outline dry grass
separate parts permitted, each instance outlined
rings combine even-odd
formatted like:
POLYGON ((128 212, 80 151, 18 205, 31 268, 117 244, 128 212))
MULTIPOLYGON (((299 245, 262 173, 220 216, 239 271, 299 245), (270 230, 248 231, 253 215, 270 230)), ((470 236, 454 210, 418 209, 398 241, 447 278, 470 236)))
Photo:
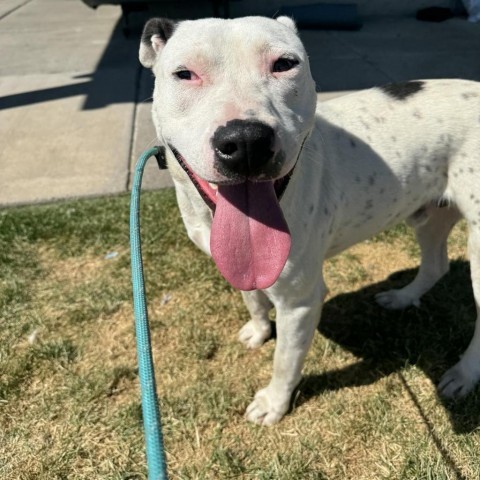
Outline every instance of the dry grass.
MULTIPOLYGON (((306 363, 304 380, 295 399, 296 410, 273 428, 260 428, 244 422, 243 412, 254 392, 270 379, 274 340, 258 351, 247 351, 236 341, 236 332, 248 318, 238 293, 232 291, 218 275, 211 261, 195 250, 186 237, 170 191, 146 194, 142 200, 144 243, 150 315, 169 471, 172 479, 383 479, 478 479, 480 470, 479 452, 480 396, 476 392, 460 403, 443 403, 434 388, 443 370, 454 363, 472 334, 474 311, 465 253, 465 224, 458 225, 451 237, 452 272, 426 296, 420 309, 386 313, 371 300, 375 292, 403 284, 413 276, 418 263, 416 247, 411 234, 403 225, 327 262, 326 275, 330 290, 320 328, 306 363)), ((128 249, 128 198, 122 197, 8 211, 0 213, 0 297, 2 329, 0 333, 0 475, 1 479, 146 479, 132 317, 128 249), (118 252, 114 258, 105 258, 111 251, 118 252)))

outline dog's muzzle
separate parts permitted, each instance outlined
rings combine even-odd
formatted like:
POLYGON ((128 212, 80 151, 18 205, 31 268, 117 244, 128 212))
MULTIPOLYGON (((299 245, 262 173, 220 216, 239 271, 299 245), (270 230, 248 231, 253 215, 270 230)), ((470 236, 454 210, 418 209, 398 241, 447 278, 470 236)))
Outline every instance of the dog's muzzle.
POLYGON ((210 236, 210 248, 211 254, 220 272, 234 287, 244 290, 265 289, 271 287, 277 280, 287 261, 291 245, 290 232, 279 202, 289 182, 294 167, 285 175, 279 177, 284 157, 282 152, 275 153, 275 133, 272 127, 257 121, 233 120, 218 128, 212 138, 211 143, 214 153, 214 166, 223 177, 215 186, 197 175, 180 153, 170 144, 170 148, 203 199, 212 210, 212 220, 210 236))
POLYGON ((272 127, 258 121, 234 119, 230 121, 224 126, 219 127, 215 132, 211 141, 215 156, 215 167, 217 171, 231 180, 263 178, 273 178, 279 171, 274 161, 275 153, 274 149, 275 133, 272 127))

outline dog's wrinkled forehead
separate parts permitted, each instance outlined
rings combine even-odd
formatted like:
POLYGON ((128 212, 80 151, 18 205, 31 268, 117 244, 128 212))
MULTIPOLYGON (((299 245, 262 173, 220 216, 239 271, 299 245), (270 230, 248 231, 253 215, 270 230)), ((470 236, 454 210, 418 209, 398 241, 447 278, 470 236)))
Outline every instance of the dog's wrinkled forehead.
POLYGON ((301 60, 307 59, 303 45, 298 36, 294 22, 289 17, 280 17, 275 20, 262 17, 247 17, 232 20, 216 19, 205 19, 190 21, 183 21, 177 24, 159 25, 159 32, 153 29, 145 30, 141 43, 145 46, 151 41, 156 54, 150 63, 154 70, 163 67, 176 68, 178 62, 182 63, 191 59, 212 62, 220 64, 232 57, 234 52, 237 59, 244 58, 250 62, 263 55, 272 54, 293 54, 301 60), (161 62, 158 61, 161 56, 161 62))
POLYGON ((205 45, 209 48, 214 47, 235 50, 244 46, 251 48, 256 46, 258 49, 272 47, 304 50, 295 29, 293 22, 289 26, 279 21, 261 17, 247 17, 233 20, 210 19, 182 22, 178 24, 170 41, 177 51, 181 51, 196 45, 205 45))

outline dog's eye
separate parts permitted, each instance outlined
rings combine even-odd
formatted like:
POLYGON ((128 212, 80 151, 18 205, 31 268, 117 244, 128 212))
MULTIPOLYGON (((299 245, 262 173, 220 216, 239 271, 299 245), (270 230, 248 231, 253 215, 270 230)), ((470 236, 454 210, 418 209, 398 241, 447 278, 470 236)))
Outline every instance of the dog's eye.
POLYGON ((194 80, 198 79, 198 76, 193 72, 189 70, 181 70, 174 72, 174 74, 179 80, 185 80, 187 81, 194 80))
POLYGON ((182 70, 174 73, 174 74, 178 79, 183 80, 191 80, 192 78, 192 72, 188 70, 182 70))
POLYGON ((299 64, 299 61, 295 59, 291 58, 281 57, 274 62, 272 69, 273 72, 283 72, 291 70, 299 64))

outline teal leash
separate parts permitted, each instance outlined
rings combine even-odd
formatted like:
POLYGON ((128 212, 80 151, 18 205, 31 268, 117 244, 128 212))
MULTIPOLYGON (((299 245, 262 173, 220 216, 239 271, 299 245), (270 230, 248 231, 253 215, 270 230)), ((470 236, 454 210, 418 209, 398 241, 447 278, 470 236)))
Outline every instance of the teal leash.
POLYGON ((132 278, 137 352, 145 439, 146 445, 146 454, 149 480, 168 480, 160 414, 157 397, 147 309, 143 269, 140 232, 140 200, 141 184, 145 165, 150 157, 156 156, 161 169, 165 167, 160 158, 161 152, 160 147, 153 147, 143 153, 136 164, 131 195, 130 210, 130 233, 132 278))

